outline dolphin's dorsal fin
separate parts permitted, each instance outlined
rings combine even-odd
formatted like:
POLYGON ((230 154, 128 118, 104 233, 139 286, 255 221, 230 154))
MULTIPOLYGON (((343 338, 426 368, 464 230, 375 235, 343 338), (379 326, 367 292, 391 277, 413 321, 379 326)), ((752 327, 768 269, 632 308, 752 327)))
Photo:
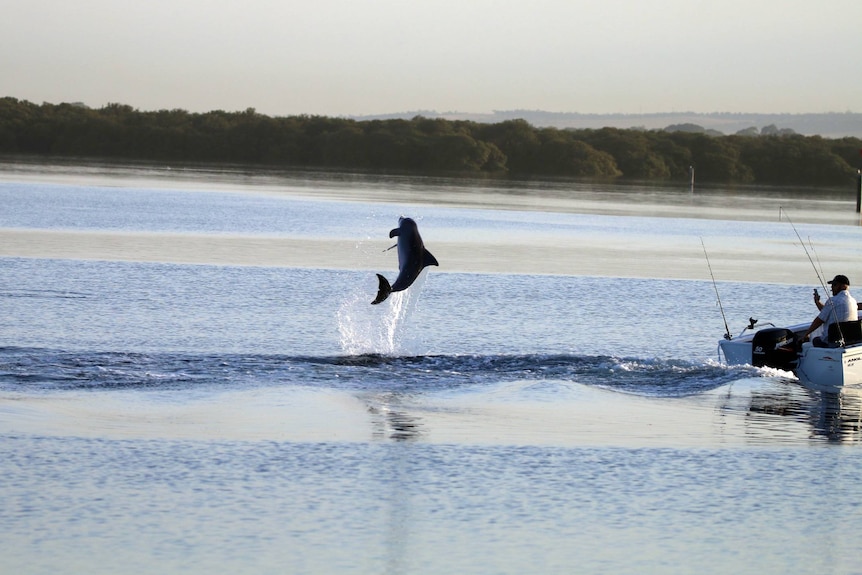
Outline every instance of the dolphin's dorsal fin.
POLYGON ((391 238, 400 235, 400 228, 395 228, 390 231, 389 236, 391 238))
POLYGON ((435 257, 425 248, 423 255, 423 268, 427 266, 439 266, 439 264, 435 257))

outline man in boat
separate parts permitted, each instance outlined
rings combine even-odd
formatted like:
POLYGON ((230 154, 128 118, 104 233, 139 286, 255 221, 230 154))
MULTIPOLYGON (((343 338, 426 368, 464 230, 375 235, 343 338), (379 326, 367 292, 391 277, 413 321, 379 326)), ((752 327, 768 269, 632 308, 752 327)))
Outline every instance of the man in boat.
MULTIPOLYGON (((831 287, 832 295, 825 303, 821 303, 819 295, 815 291, 814 300, 820 312, 813 321, 801 341, 807 341, 812 333, 823 325, 823 334, 828 334, 828 328, 832 323, 857 320, 859 305, 849 292, 850 282, 846 275, 838 274, 829 283, 831 287)), ((827 345, 826 338, 815 337, 812 343, 816 346, 827 345)))

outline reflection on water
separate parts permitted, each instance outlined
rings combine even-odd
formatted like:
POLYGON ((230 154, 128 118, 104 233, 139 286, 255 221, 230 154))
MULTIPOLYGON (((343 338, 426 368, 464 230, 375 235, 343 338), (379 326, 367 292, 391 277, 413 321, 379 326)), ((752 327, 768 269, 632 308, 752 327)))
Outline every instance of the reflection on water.
POLYGON ((773 442, 782 438, 791 441, 795 429, 807 430, 809 439, 825 440, 831 443, 850 444, 862 444, 862 390, 855 388, 845 388, 838 391, 809 390, 792 381, 781 381, 773 385, 766 385, 752 393, 748 409, 746 430, 749 435, 773 442))
POLYGON ((820 391, 821 408, 816 422, 813 427, 816 433, 838 443, 862 443, 862 390, 855 388, 848 388, 838 392, 820 391))
POLYGON ((368 412, 371 416, 372 436, 373 440, 388 440, 398 442, 415 441, 421 438, 424 433, 424 426, 420 417, 398 407, 401 401, 400 394, 394 393, 381 393, 367 400, 368 412))
POLYGON ((826 188, 806 188, 799 186, 762 186, 719 184, 700 184, 692 194, 688 182, 608 181, 603 180, 462 178, 375 174, 355 172, 204 166, 155 166, 130 162, 120 163, 81 162, 78 158, 71 164, 56 161, 0 160, 0 181, 56 183, 83 186, 102 185, 128 189, 143 188, 249 192, 320 199, 336 199, 462 207, 492 207, 500 209, 521 209, 576 213, 599 213, 625 215, 775 221, 779 204, 796 215, 794 221, 858 225, 859 217, 854 213, 855 189, 851 182, 846 187, 826 188))

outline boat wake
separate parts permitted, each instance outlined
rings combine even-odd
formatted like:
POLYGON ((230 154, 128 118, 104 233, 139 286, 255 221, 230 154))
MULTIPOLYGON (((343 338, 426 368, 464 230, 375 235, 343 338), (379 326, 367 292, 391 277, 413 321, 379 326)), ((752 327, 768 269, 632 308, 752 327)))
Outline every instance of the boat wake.
POLYGON ((698 394, 745 378, 770 377, 761 370, 747 366, 726 366, 711 362, 699 364, 685 361, 567 354, 394 356, 378 354, 323 356, 255 355, 209 355, 174 353, 154 353, 78 352, 28 348, 0 348, 0 390, 32 392, 75 389, 130 389, 183 390, 205 387, 237 388, 279 386, 362 392, 434 393, 487 388, 509 382, 566 382, 644 396, 677 397, 698 394))

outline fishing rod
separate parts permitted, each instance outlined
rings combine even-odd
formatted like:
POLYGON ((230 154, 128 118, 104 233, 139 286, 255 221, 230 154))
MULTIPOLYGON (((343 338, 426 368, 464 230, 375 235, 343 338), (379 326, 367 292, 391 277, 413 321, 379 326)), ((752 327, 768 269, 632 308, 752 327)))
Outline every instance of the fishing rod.
MULTIPOLYGON (((790 224, 800 243, 814 270, 819 283, 827 294, 831 291, 827 289, 821 272, 815 264, 798 231, 783 206, 779 206, 779 221, 783 211, 785 217, 790 224)), ((838 320, 837 311, 834 304, 830 306, 830 314, 837 328, 840 344, 844 346, 844 335, 838 320)), ((812 250, 813 252, 813 243, 812 250)))
POLYGON ((810 236, 808 237, 809 245, 816 260, 820 275, 823 277, 823 269, 821 260, 820 260, 810 236))
POLYGON ((713 286, 716 294, 717 300, 725 327, 725 333, 724 338, 731 341, 732 337, 726 319, 716 282, 711 266, 703 238, 700 237, 710 275, 712 279, 713 286))
POLYGON ((828 293, 825 282, 820 272, 814 262, 809 251, 806 246, 799 233, 789 216, 786 210, 780 206, 779 211, 779 219, 780 221, 782 212, 799 240, 800 243, 814 270, 816 276, 821 287, 828 293))

